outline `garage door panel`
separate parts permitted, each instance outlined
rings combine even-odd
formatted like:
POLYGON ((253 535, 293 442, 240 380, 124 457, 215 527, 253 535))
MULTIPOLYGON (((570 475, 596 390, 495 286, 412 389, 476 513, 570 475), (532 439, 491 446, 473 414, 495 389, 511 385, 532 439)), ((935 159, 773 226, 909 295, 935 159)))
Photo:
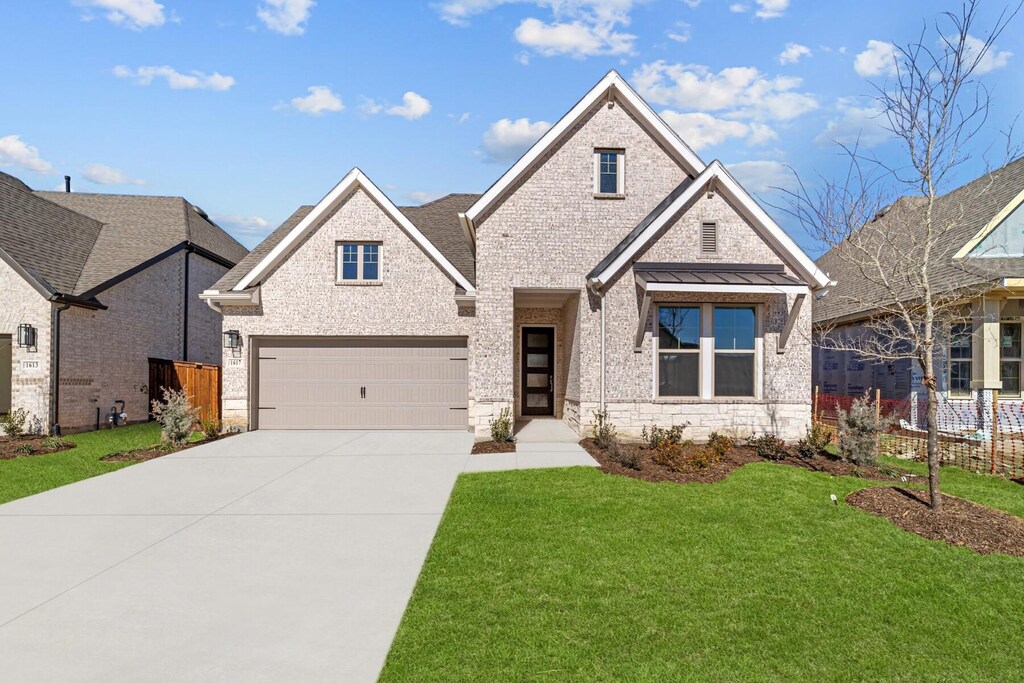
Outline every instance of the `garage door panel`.
POLYGON ((412 340, 347 338, 343 339, 305 339, 264 341, 258 345, 258 426, 267 429, 308 428, 466 428, 468 394, 466 341, 462 340, 424 338, 412 340))

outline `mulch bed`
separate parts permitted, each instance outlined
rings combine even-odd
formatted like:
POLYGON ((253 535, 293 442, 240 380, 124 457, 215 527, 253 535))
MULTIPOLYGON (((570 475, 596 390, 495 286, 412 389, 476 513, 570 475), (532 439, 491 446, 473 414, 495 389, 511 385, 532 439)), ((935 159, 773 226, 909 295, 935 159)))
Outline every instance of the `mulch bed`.
MULTIPOLYGON (((636 458, 638 468, 631 468, 612 458, 606 450, 599 448, 592 438, 586 438, 579 443, 600 464, 602 471, 611 474, 625 476, 650 482, 701 483, 713 483, 724 479, 735 469, 752 462, 769 462, 759 456, 754 449, 743 445, 737 445, 725 453, 721 460, 703 469, 689 468, 678 471, 655 462, 655 451, 642 443, 619 443, 621 451, 636 458)), ((883 470, 873 467, 860 467, 821 455, 807 460, 790 454, 785 460, 771 462, 830 474, 834 476, 852 476, 881 481, 898 481, 902 472, 883 470)), ((685 456, 696 452, 704 445, 695 443, 684 447, 685 456)))
POLYGON ((965 547, 982 554, 997 553, 1024 557, 1024 519, 952 496, 942 494, 942 512, 937 514, 929 508, 929 492, 899 487, 873 487, 854 492, 846 497, 846 502, 867 512, 887 519, 902 529, 929 539, 943 541, 951 545, 965 547))
POLYGON ((32 435, 0 438, 0 460, 9 460, 21 457, 29 457, 49 454, 73 448, 75 444, 65 443, 55 448, 47 445, 47 437, 32 435))
POLYGON ((487 454, 500 453, 515 452, 516 449, 515 442, 509 441, 504 442, 486 441, 474 443, 471 452, 473 454, 487 454))

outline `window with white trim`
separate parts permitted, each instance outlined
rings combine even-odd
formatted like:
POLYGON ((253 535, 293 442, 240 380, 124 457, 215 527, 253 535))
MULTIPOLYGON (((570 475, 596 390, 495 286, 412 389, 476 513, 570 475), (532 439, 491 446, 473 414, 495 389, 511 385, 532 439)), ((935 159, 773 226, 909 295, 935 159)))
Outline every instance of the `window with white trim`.
POLYGON ((758 305, 709 304, 659 304, 657 308, 656 364, 655 396, 663 398, 683 397, 718 398, 757 398, 759 391, 762 360, 758 305))
POLYGON ((971 324, 955 324, 950 326, 949 339, 948 368, 948 389, 950 397, 963 398, 971 396, 972 365, 973 360, 973 337, 971 324))
POLYGON ((596 149, 594 156, 594 194, 598 196, 621 196, 625 194, 624 179, 624 150, 604 149, 596 149))
POLYGON ((380 258, 381 244, 372 242, 338 242, 337 247, 337 282, 342 283, 380 282, 380 258))
POLYGON ((1021 393, 1022 355, 1022 335, 1021 322, 1001 322, 1000 327, 1000 379, 1002 383, 1001 396, 1019 397, 1021 393))

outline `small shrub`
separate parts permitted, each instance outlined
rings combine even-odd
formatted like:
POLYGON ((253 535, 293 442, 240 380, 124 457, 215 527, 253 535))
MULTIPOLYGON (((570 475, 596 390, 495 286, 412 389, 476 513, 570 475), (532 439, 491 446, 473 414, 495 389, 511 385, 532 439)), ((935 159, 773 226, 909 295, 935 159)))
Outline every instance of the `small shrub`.
POLYGON ((210 418, 200 421, 201 429, 205 439, 210 440, 216 439, 220 436, 222 429, 222 425, 220 420, 215 418, 210 418))
POLYGON ((17 436, 22 435, 25 431, 25 427, 29 416, 27 411, 22 408, 11 410, 8 414, 0 415, 0 428, 6 436, 17 436))
POLYGON ((889 417, 877 415, 875 407, 866 396, 853 400, 849 411, 837 409, 840 458, 844 461, 860 466, 869 466, 875 464, 879 447, 879 437, 894 421, 889 417))
POLYGON ((709 436, 707 446, 716 456, 715 462, 720 460, 734 447, 734 442, 732 438, 718 432, 712 432, 709 436))
POLYGON ((629 469, 636 470, 641 470, 641 459, 637 450, 633 448, 623 448, 622 444, 617 439, 613 438, 608 446, 607 451, 610 458, 617 463, 629 469))
POLYGON ((642 437, 650 449, 657 449, 662 443, 666 442, 673 445, 682 443, 683 439, 683 432, 687 425, 674 425, 667 429, 660 427, 653 423, 649 432, 645 425, 642 429, 642 437))
POLYGON ((684 449, 682 445, 663 440, 658 445, 654 450, 652 458, 655 463, 672 470, 676 472, 680 472, 686 469, 688 463, 684 453, 684 449))
POLYGON ((819 452, 807 438, 801 438, 796 445, 796 451, 799 457, 809 460, 817 456, 819 452))
POLYGON ((491 432, 492 440, 496 442, 509 442, 513 440, 513 421, 511 408, 506 407, 501 409, 497 418, 491 419, 489 423, 491 432))
MULTIPOLYGON (((728 448, 721 452, 718 445, 714 446, 710 443, 693 450, 687 458, 688 465, 695 470, 705 470, 713 464, 720 462, 722 457, 728 448)), ((728 440, 731 448, 731 439, 723 437, 728 440)))
POLYGON ((752 436, 748 441, 748 445, 752 447, 756 450, 758 456, 764 459, 774 461, 780 461, 785 459, 789 454, 784 441, 772 433, 768 432, 758 436, 752 436))
POLYGON ((164 387, 162 401, 154 400, 152 404, 152 411, 154 418, 162 427, 162 439, 175 446, 185 445, 191 435, 197 416, 197 409, 192 407, 184 390, 175 391, 164 387))
POLYGON ((17 446, 14 450, 15 453, 26 455, 30 455, 36 452, 36 448, 30 444, 24 444, 17 446))
POLYGON ((603 449, 609 448, 610 444, 616 439, 616 428, 609 420, 607 411, 595 411, 592 426, 594 436, 594 440, 597 446, 603 449))
POLYGON ((46 449, 53 450, 60 450, 70 448, 74 446, 74 443, 68 439, 60 436, 48 436, 43 439, 43 445, 46 449))

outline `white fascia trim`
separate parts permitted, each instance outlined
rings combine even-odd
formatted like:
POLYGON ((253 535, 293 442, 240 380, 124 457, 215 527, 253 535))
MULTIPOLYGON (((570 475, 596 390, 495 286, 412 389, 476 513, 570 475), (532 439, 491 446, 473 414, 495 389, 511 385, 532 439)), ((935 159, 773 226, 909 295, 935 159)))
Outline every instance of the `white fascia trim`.
POLYGON ((354 168, 315 206, 313 210, 294 227, 282 241, 233 287, 233 291, 240 291, 245 289, 284 259, 290 251, 291 247, 300 241, 310 229, 337 207, 355 186, 360 187, 370 195, 401 228, 461 287, 469 293, 476 291, 473 286, 436 247, 432 244, 373 182, 359 168, 354 168))
POLYGON ((603 271, 590 282, 592 287, 602 288, 656 236, 674 215, 713 180, 719 180, 715 185, 716 191, 723 190, 762 236, 783 255, 786 262, 811 284, 813 290, 832 284, 828 277, 771 218, 727 171, 720 161, 715 160, 694 180, 674 202, 670 205, 603 271))
POLYGON ((763 294, 784 294, 805 295, 809 293, 809 288, 805 285, 754 285, 720 284, 660 283, 647 283, 645 290, 651 293, 676 292, 699 293, 763 294))
POLYGON ((223 292, 216 290, 206 290, 199 294, 199 298, 203 300, 227 303, 259 303, 259 287, 248 291, 239 292, 233 291, 223 292))
POLYGON ((647 125, 649 131, 695 175, 705 170, 705 164, 697 155, 649 106, 616 71, 612 70, 548 131, 465 212, 468 220, 474 223, 483 212, 488 208, 531 167, 568 131, 610 91, 614 91, 624 103, 630 107, 641 122, 647 125))

